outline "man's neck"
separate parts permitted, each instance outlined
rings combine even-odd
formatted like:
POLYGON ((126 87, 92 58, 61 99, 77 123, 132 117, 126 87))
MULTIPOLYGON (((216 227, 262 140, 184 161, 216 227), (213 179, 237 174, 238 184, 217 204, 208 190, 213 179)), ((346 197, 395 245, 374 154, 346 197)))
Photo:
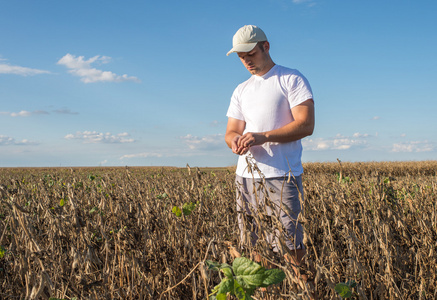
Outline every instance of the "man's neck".
POLYGON ((261 72, 257 74, 254 75, 258 76, 262 76, 268 73, 275 65, 275 64, 271 59, 268 64, 265 67, 262 72, 261 72))

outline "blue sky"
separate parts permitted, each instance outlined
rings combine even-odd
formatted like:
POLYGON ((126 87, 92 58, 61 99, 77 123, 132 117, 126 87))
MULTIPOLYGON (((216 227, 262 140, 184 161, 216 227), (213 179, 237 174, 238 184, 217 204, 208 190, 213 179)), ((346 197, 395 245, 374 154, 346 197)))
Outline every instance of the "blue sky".
POLYGON ((198 166, 227 166, 236 164, 237 157, 228 149, 224 141, 227 108, 234 88, 250 76, 235 55, 225 56, 232 46, 232 37, 238 28, 247 24, 257 25, 265 31, 271 44, 271 55, 275 63, 297 69, 307 77, 313 89, 316 106, 316 128, 313 135, 304 139, 303 161, 379 161, 428 160, 437 158, 437 95, 436 88, 437 74, 437 1, 345 1, 309 0, 199 1, 13 1, 0 1, 0 167, 74 166, 198 166))

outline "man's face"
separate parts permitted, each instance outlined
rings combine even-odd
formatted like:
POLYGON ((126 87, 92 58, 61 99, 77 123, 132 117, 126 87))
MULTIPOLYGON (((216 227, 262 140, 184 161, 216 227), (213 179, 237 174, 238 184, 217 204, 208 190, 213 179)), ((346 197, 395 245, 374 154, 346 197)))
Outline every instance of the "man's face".
POLYGON ((239 57, 243 64, 246 68, 252 75, 256 75, 260 76, 265 74, 268 70, 266 70, 269 60, 269 54, 268 56, 269 47, 268 42, 264 42, 264 44, 256 45, 254 49, 249 52, 239 52, 237 53, 239 57))

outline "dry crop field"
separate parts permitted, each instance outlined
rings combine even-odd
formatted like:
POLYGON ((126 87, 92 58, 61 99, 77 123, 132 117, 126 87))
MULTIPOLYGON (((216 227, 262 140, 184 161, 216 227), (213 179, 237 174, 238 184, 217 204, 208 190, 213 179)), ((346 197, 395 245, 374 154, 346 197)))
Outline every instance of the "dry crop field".
MULTIPOLYGON (((232 246, 238 247, 240 242, 236 220, 234 169, 144 168, 139 167, 107 168, 0 168, 0 299, 204 299, 220 281, 218 272, 206 269, 205 260, 233 263, 232 246)), ((249 257, 254 250, 261 254, 263 261, 285 271, 286 278, 274 288, 255 292, 253 299, 309 299, 309 295, 317 295, 319 299, 340 299, 338 288, 343 288, 343 296, 352 299, 437 299, 437 267, 437 161, 374 163, 305 163, 303 212, 299 217, 304 226, 307 257, 301 271, 307 273, 311 280, 305 285, 298 284, 290 265, 283 260, 282 255, 272 252, 262 239, 253 247, 242 244, 239 252, 249 257)), ((265 224, 261 215, 260 222, 264 228, 279 226, 275 223, 265 224)))

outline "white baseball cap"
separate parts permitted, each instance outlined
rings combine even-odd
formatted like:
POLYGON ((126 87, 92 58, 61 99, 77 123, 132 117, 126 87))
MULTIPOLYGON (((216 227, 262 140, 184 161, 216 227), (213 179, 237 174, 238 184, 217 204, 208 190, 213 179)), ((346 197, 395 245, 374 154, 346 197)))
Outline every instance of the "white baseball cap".
POLYGON ((226 54, 228 55, 234 52, 250 52, 255 47, 258 42, 267 41, 267 38, 265 34, 259 27, 252 25, 245 25, 239 29, 233 37, 233 48, 226 54))

